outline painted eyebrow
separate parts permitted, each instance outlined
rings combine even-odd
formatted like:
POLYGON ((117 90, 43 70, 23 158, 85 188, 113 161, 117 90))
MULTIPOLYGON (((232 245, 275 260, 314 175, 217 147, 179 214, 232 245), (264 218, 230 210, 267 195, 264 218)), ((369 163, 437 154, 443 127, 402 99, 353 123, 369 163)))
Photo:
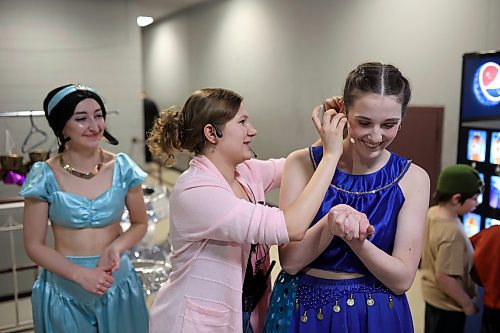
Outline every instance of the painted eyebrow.
MULTIPOLYGON (((77 111, 79 112, 75 112, 74 115, 85 114, 86 116, 87 112, 88 111, 77 111)), ((102 110, 100 107, 98 110, 97 108, 94 112, 94 114, 98 112, 102 112, 102 110)))

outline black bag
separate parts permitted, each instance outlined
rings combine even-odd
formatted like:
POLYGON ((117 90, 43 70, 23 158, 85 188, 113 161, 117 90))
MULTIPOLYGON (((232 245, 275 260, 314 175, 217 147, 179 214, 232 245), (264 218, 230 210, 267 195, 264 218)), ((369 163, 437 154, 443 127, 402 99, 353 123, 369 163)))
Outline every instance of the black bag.
POLYGON ((267 287, 267 281, 276 262, 275 260, 272 261, 269 268, 266 272, 259 265, 264 261, 268 254, 268 249, 262 258, 257 258, 255 268, 252 267, 252 262, 251 257, 254 252, 257 256, 257 248, 258 244, 252 244, 247 264, 243 286, 242 309, 245 312, 252 312, 264 294, 267 287))

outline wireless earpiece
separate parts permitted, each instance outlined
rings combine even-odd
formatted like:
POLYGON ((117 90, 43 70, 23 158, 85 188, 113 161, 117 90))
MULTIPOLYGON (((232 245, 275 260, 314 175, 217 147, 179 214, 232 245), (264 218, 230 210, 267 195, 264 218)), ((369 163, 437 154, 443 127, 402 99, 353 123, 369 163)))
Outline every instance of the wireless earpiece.
POLYGON ((223 133, 217 126, 212 124, 213 128, 214 127, 216 135, 218 138, 222 138, 223 137, 223 133))

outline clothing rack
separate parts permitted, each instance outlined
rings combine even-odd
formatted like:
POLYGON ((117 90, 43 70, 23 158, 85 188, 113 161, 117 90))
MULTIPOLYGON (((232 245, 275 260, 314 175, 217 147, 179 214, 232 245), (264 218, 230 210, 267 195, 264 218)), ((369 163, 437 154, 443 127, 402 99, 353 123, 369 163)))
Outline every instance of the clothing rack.
MULTIPOLYGON (((42 142, 36 144, 31 148, 34 148, 44 141, 48 138, 47 133, 37 127, 33 122, 33 117, 45 116, 45 111, 37 110, 21 110, 17 111, 0 112, 0 117, 29 117, 31 122, 31 127, 30 132, 26 138, 21 149, 23 153, 27 153, 24 150, 26 144, 29 137, 33 134, 33 130, 43 135, 44 137, 42 142)), ((119 110, 111 110, 106 112, 108 114, 119 114, 119 110)))
MULTIPOLYGON (((29 272, 33 272, 33 282, 38 274, 38 266, 33 263, 26 263, 22 265, 18 262, 19 257, 17 250, 19 247, 19 242, 23 242, 14 233, 23 229, 22 221, 16 220, 13 213, 1 213, 6 216, 5 220, 0 221, 0 234, 8 240, 2 244, 2 249, 10 251, 10 262, 11 266, 5 269, 0 269, 0 275, 9 274, 12 276, 12 282, 13 286, 12 295, 7 295, 0 298, 0 303, 9 313, 13 309, 14 319, 0 328, 0 332, 12 332, 26 329, 33 328, 33 321, 25 316, 21 315, 21 303, 26 303, 29 299, 30 293, 22 290, 19 281, 19 272, 24 271, 29 272)), ((21 197, 15 201, 0 204, 0 210, 22 209, 24 205, 21 197)))
MULTIPOLYGON (((25 110, 21 111, 16 111, 0 112, 0 117, 20 117, 39 116, 44 116, 45 112, 44 111, 34 110, 25 110)), ((112 111, 107 111, 107 114, 119 114, 119 110, 110 110, 112 111)))
MULTIPOLYGON (((15 220, 11 214, 7 214, 7 220, 0 220, 0 234, 6 236, 9 241, 2 245, 2 250, 10 250, 10 262, 11 266, 5 269, 0 270, 0 274, 3 278, 5 274, 10 274, 12 277, 13 288, 12 293, 2 298, 0 302, 5 307, 9 309, 13 308, 14 320, 1 328, 0 331, 10 332, 19 330, 33 328, 33 324, 32 320, 26 321, 21 314, 21 303, 30 297, 21 291, 19 283, 19 272, 24 270, 33 271, 34 279, 36 278, 38 267, 35 263, 24 266, 18 264, 19 255, 16 250, 19 246, 15 245, 20 241, 15 237, 14 232, 18 232, 23 229, 22 222, 15 220)), ((24 205, 22 197, 16 197, 0 199, 0 210, 22 209, 24 205)), ((0 117, 37 117, 45 115, 44 111, 34 110, 23 110, 19 111, 0 112, 0 117)))
POLYGON ((43 116, 45 115, 44 111, 40 111, 30 110, 28 111, 14 111, 4 112, 0 112, 0 117, 20 117, 39 116, 43 116))

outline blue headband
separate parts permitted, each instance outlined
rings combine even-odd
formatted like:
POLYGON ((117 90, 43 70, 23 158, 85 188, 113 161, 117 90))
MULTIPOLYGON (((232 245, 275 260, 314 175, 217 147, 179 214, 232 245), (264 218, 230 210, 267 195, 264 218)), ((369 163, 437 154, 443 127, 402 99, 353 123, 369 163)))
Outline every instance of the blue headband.
POLYGON ((72 93, 76 91, 90 91, 94 93, 96 91, 92 88, 85 86, 81 84, 73 84, 71 85, 66 87, 61 90, 54 95, 48 104, 47 111, 49 116, 52 111, 54 107, 55 108, 63 98, 72 93))

